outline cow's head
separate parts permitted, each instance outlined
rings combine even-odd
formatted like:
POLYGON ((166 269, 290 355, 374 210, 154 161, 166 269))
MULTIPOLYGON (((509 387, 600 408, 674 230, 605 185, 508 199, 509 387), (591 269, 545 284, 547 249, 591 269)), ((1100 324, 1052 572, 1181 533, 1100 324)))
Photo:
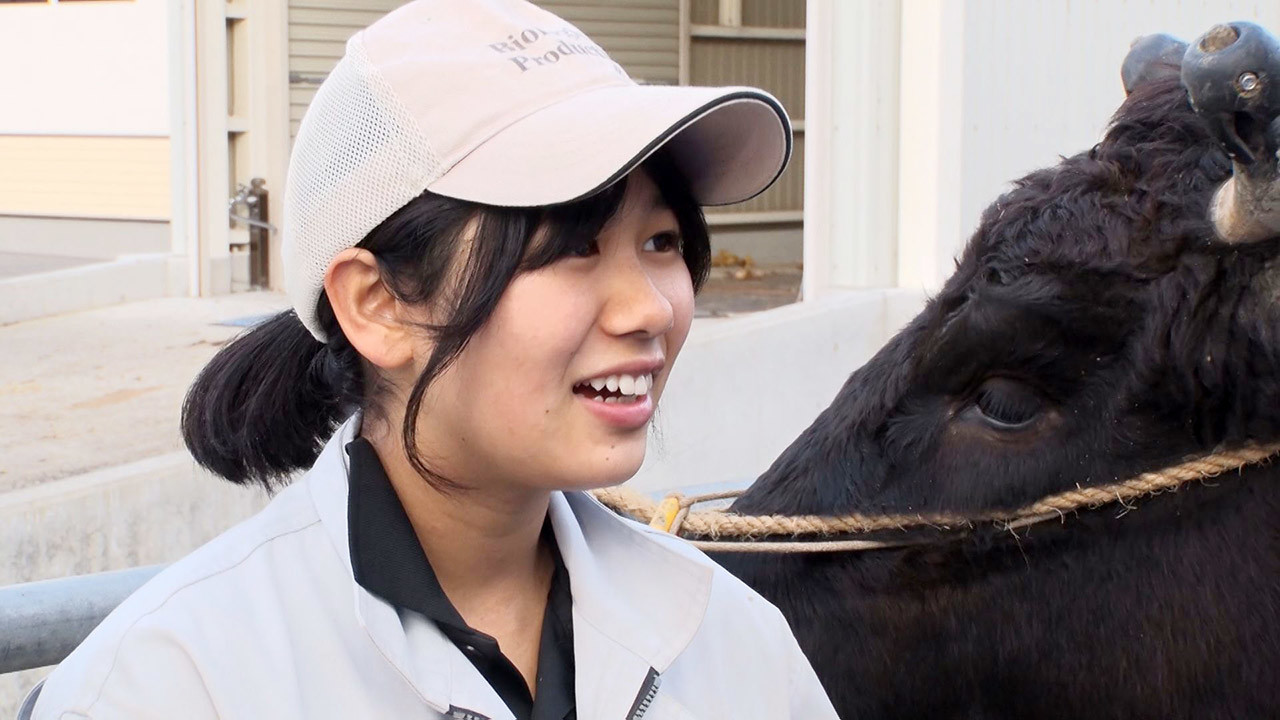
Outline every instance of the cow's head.
POLYGON ((849 380, 829 409, 785 452, 738 506, 746 511, 829 512, 850 509, 969 510, 1016 507, 1038 497, 1080 485, 1109 482, 1226 444, 1280 438, 1280 217, 1275 180, 1280 101, 1280 57, 1274 41, 1252 25, 1214 29, 1182 54, 1164 45, 1138 42, 1124 76, 1129 95, 1098 146, 1028 176, 988 208, 949 281, 919 316, 849 380))

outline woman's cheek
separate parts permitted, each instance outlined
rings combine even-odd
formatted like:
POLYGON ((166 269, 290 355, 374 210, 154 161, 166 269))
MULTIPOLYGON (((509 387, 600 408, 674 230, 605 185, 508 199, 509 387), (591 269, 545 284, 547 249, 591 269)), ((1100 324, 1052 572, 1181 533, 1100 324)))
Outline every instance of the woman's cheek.
POLYGON ((694 311, 695 300, 692 282, 687 270, 681 266, 681 271, 673 276, 663 290, 672 309, 673 321, 672 327, 668 334, 667 344, 668 362, 674 361, 690 330, 694 311))

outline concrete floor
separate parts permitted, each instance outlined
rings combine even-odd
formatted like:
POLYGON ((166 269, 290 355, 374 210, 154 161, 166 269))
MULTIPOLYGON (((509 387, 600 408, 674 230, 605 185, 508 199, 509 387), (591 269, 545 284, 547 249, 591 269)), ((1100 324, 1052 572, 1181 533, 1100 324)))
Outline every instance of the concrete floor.
POLYGON ((754 312, 796 302, 800 299, 801 271, 796 265, 764 266, 759 268, 760 276, 747 279, 736 279, 729 268, 714 268, 697 301, 694 317, 725 317, 748 312, 754 312))
POLYGON ((169 298, 132 303, 0 326, 0 492, 180 450, 178 413, 187 387, 206 361, 241 328, 216 325, 218 321, 283 309, 288 301, 282 293, 247 293, 209 299, 169 298))

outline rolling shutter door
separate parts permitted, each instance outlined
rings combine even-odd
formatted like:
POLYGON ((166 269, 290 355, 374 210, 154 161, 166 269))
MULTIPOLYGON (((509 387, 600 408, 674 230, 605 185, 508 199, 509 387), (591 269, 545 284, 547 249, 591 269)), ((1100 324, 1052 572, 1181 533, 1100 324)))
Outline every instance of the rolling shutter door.
POLYGON ((302 116, 320 84, 344 52, 346 40, 353 34, 402 4, 404 0, 289 0, 288 32, 289 42, 290 116, 291 138, 295 136, 302 116))
POLYGON ((677 85, 679 77, 679 0, 535 0, 538 4, 572 23, 598 43, 639 83, 677 85))

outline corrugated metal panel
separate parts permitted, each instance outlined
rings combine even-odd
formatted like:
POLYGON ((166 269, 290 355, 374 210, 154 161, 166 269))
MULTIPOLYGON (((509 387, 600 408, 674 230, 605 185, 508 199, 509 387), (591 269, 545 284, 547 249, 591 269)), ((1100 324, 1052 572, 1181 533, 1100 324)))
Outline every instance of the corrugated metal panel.
POLYGON ((677 84, 679 77, 679 0, 579 0, 575 1, 537 0, 538 4, 574 24, 602 47, 638 81, 657 84, 677 84))
MULTIPOLYGON (((742 0, 741 15, 742 25, 749 27, 805 28, 806 14, 806 0, 742 0)), ((691 23, 714 25, 719 23, 719 0, 691 0, 690 7, 691 23)), ((874 0, 840 0, 852 2, 876 1, 874 0)))
POLYGON ((691 22, 695 24, 702 24, 713 25, 719 23, 719 0, 690 0, 690 10, 691 22))
POLYGON ((710 38, 695 38, 691 45, 691 83, 702 85, 749 85, 763 88, 778 97, 793 118, 804 118, 804 43, 795 41, 754 40, 710 38))
POLYGON ((792 28, 804 28, 806 19, 806 0, 742 0, 742 25, 750 27, 792 28))
POLYGON ((353 34, 402 4, 405 0, 289 0, 288 33, 289 45, 290 99, 291 138, 295 135, 301 118, 315 93, 316 88, 342 55, 346 40, 353 34))
MULTIPOLYGON (((802 120, 805 113, 805 43, 801 40, 730 38, 694 36, 690 44, 690 83, 697 85, 749 85, 763 88, 778 97, 793 119, 802 120)), ((797 212, 803 209, 804 142, 803 133, 796 133, 795 150, 790 167, 774 187, 761 196, 746 203, 722 209, 711 209, 708 214, 789 211, 797 212)), ((805 27, 805 0, 742 0, 742 23, 748 27, 805 27)), ((717 25, 719 21, 719 0, 690 0, 690 22, 696 25, 717 25)))
POLYGON ((171 216, 169 138, 161 137, 0 136, 0 214, 157 220, 167 219, 171 216))

